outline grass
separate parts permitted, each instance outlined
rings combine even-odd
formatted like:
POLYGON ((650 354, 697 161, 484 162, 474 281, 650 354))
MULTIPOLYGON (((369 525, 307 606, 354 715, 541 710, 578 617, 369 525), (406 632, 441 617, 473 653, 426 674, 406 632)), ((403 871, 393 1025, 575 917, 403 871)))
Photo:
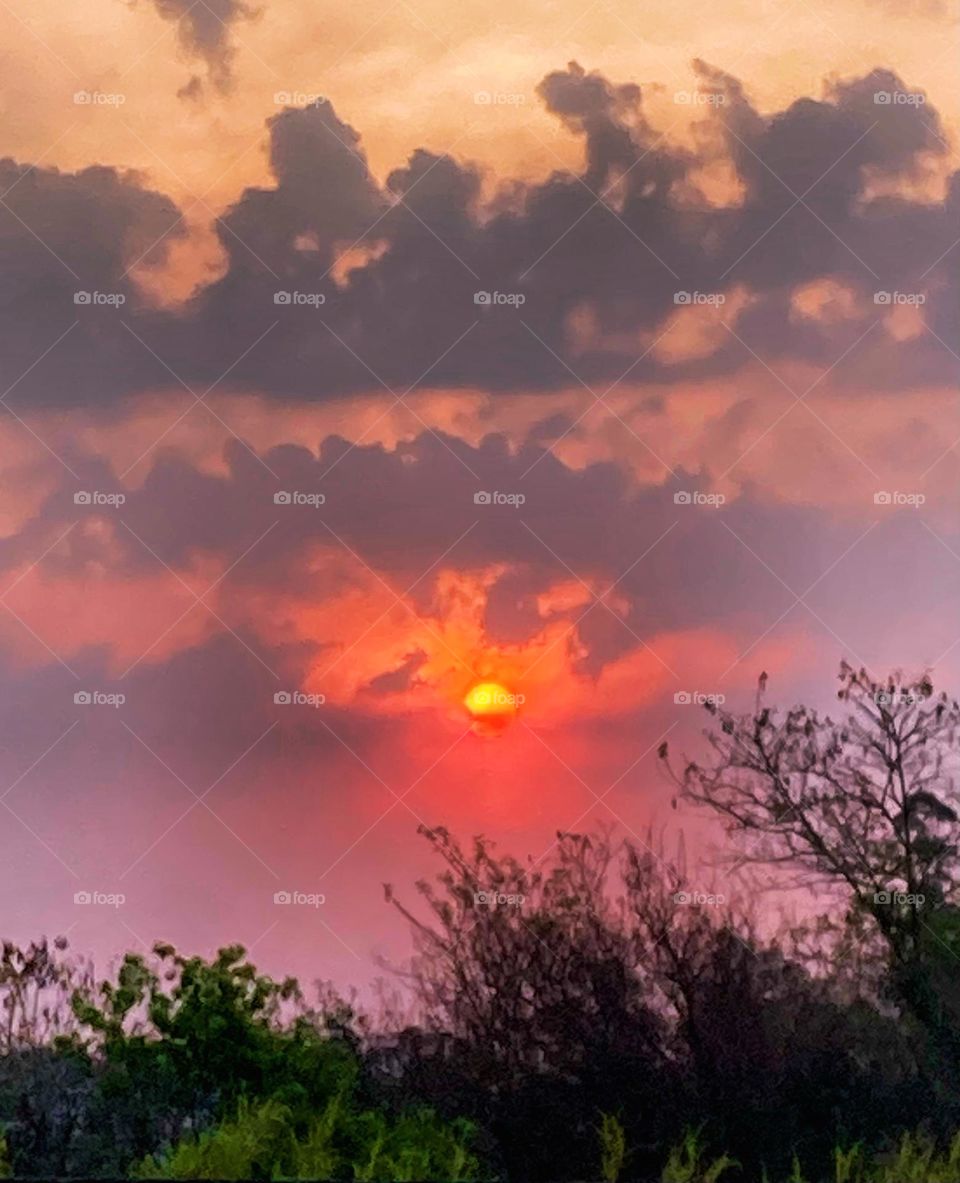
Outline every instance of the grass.
MULTIPOLYGON (((833 1173, 827 1178, 816 1178, 805 1174, 799 1161, 795 1159, 790 1176, 779 1183, 960 1183, 960 1133, 944 1148, 939 1148, 933 1139, 924 1134, 907 1134, 903 1136, 895 1149, 884 1154, 869 1156, 860 1144, 834 1150, 833 1173)), ((712 1158, 706 1153, 700 1130, 688 1130, 679 1145, 672 1149, 660 1176, 660 1183, 723 1183, 739 1165, 726 1154, 712 1158)), ((618 1118, 608 1114, 601 1114, 601 1124, 597 1129, 600 1151, 601 1176, 605 1183, 617 1183, 629 1154, 623 1127, 618 1118)), ((777 1183, 766 1174, 755 1183, 777 1183)))

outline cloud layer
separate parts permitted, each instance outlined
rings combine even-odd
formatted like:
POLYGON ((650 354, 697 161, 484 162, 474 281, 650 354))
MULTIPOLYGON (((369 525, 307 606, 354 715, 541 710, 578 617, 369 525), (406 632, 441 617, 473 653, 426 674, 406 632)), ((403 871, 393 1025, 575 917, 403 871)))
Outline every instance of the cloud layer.
POLYGON ((185 233, 180 211, 139 177, 99 167, 72 174, 3 162, 4 182, 12 188, 0 213, 0 230, 11 259, 3 342, 5 384, 16 383, 16 405, 96 406, 161 386, 184 385, 199 393, 220 382, 286 399, 323 400, 377 388, 402 393, 423 386, 550 390, 578 381, 601 393, 622 379, 667 383, 735 373, 757 353, 769 365, 795 358, 826 367, 857 348, 857 377, 881 388, 951 381, 957 304, 951 253, 956 238, 958 183, 949 178, 944 201, 916 195, 916 185, 942 170, 948 147, 938 115, 922 94, 885 69, 830 86, 823 100, 803 99, 770 116, 758 113, 738 80, 698 62, 704 111, 695 149, 675 144, 648 123, 639 86, 614 84, 573 64, 544 78, 538 93, 550 112, 584 143, 581 173, 558 172, 541 184, 504 186, 491 201, 482 196, 480 173, 450 157, 419 150, 380 187, 369 172, 359 135, 324 101, 267 120, 273 188, 247 189, 216 223, 225 272, 174 312, 149 307, 132 275, 139 268, 162 267, 171 244, 185 233))

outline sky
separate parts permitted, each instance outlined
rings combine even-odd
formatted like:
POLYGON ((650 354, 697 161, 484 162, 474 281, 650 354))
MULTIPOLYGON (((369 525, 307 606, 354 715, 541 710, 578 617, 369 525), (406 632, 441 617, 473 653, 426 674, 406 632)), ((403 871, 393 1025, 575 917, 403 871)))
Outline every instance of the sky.
POLYGON ((369 5, 243 0, 5 0, 0 5, 0 459, 0 876, 9 938, 62 935, 99 966, 161 939, 200 953, 240 941, 265 970, 367 988, 410 952, 402 921, 383 899, 386 882, 407 902, 436 869, 418 826, 485 835, 511 854, 548 860, 557 832, 605 827, 636 843, 687 844, 693 889, 715 887, 726 835, 674 796, 656 751, 703 752, 704 697, 749 712, 763 671, 773 703, 832 703, 839 663, 932 675, 947 690, 960 686, 958 243, 956 0, 760 0, 755 3, 387 0, 369 5), (506 727, 478 727, 463 699, 485 681, 513 696, 506 727))

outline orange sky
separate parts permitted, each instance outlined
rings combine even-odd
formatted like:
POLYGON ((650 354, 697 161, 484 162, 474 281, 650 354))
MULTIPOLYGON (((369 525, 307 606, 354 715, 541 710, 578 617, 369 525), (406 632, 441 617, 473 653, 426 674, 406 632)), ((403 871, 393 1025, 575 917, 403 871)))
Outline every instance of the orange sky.
POLYGON ((66 8, 55 0, 33 0, 0 7, 0 39, 5 47, 0 83, 6 153, 71 170, 96 162, 141 169, 156 186, 191 206, 189 218, 199 227, 248 185, 265 180, 263 120, 276 111, 278 93, 302 102, 315 93, 330 98, 341 117, 360 131, 374 174, 382 178, 419 146, 478 162, 499 176, 540 176, 578 161, 578 146, 543 109, 534 92, 543 75, 572 59, 615 80, 641 83, 650 119, 668 138, 685 138, 697 110, 674 99, 695 89, 691 60, 701 58, 744 80, 760 110, 774 110, 803 95, 820 95, 825 79, 861 74, 883 64, 923 90, 952 127, 960 117, 951 34, 960 11, 957 0, 861 0, 745 0, 705 5, 696 0, 656 0, 639 8, 622 0, 524 0, 503 4, 481 0, 382 0, 370 5, 345 6, 326 0, 286 0, 262 5, 258 17, 235 26, 234 86, 226 95, 209 86, 201 101, 183 100, 177 93, 200 66, 178 49, 173 25, 161 20, 147 0, 80 0, 66 8), (122 105, 78 106, 72 100, 78 89, 122 95, 122 105), (502 96, 503 102, 477 105, 477 91, 502 96))

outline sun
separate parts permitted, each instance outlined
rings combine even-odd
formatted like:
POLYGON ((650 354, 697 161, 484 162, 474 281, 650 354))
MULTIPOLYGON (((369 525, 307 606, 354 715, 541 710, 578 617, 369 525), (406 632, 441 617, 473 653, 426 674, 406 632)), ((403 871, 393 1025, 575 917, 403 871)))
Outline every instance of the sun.
POLYGON ((518 706, 523 703, 523 696, 512 693, 502 684, 490 680, 474 685, 464 698, 464 705, 473 720, 473 731, 479 735, 496 735, 501 733, 516 716, 518 706))

